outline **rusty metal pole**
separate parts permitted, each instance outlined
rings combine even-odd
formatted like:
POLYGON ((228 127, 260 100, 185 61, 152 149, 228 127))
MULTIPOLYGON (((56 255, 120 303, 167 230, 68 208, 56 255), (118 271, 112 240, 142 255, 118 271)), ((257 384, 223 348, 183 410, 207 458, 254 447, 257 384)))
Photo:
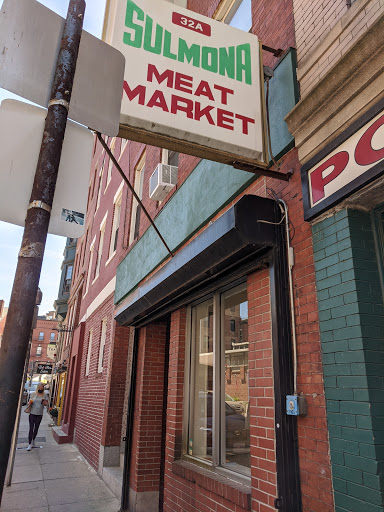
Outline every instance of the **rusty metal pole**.
POLYGON ((83 23, 85 4, 85 0, 70 0, 55 71, 42 142, 29 206, 27 212, 25 226, 7 318, 0 353, 0 505, 2 495, 16 414, 20 389, 28 345, 46 240, 66 125, 83 23))

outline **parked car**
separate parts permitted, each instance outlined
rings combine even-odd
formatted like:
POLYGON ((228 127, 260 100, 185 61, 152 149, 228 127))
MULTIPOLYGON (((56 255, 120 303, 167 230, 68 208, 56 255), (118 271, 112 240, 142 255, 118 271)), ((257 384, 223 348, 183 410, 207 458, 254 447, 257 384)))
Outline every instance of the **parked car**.
MULTIPOLYGON (((225 403, 225 417, 226 439, 226 444, 227 448, 233 448, 236 446, 241 445, 245 447, 249 445, 249 430, 246 425, 246 418, 236 410, 236 408, 226 402, 225 403)), ((212 413, 213 399, 212 392, 199 392, 200 408, 200 417, 199 421, 200 425, 200 429, 207 432, 207 442, 208 450, 212 449, 212 413)))

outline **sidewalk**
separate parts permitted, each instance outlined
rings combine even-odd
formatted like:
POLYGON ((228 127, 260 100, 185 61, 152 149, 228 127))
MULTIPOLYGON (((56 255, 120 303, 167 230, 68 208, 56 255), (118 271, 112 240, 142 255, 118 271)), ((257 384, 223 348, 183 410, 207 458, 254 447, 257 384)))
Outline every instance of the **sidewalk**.
POLYGON ((51 428, 47 425, 52 422, 50 417, 45 410, 39 430, 35 448, 27 453, 29 423, 27 414, 21 412, 21 418, 12 483, 11 487, 4 487, 2 504, 0 508, 1 512, 13 512, 29 510, 27 512, 117 512, 120 508, 120 503, 106 485, 99 477, 94 469, 89 466, 73 444, 56 444, 51 433, 51 428))

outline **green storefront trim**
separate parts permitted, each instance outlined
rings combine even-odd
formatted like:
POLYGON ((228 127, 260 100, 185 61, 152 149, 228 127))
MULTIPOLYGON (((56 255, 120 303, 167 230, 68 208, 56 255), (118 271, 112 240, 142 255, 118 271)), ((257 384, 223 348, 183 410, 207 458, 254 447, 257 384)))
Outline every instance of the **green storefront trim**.
POLYGON ((384 316, 381 260, 379 256, 381 251, 377 214, 345 209, 313 225, 312 229, 317 289, 320 318, 320 330, 323 354, 324 380, 336 508, 336 512, 359 511, 384 512, 384 316))

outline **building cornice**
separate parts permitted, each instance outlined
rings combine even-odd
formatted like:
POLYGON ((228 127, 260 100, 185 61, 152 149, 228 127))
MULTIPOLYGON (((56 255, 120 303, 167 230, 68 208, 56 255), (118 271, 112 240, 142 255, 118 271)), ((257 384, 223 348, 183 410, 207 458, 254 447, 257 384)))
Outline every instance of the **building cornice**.
POLYGON ((299 102, 285 118, 290 131, 295 138, 296 147, 298 148, 300 160, 303 164, 349 126, 375 103, 384 97, 384 39, 382 35, 384 31, 384 13, 370 27, 328 72, 316 86, 305 96, 299 102))

